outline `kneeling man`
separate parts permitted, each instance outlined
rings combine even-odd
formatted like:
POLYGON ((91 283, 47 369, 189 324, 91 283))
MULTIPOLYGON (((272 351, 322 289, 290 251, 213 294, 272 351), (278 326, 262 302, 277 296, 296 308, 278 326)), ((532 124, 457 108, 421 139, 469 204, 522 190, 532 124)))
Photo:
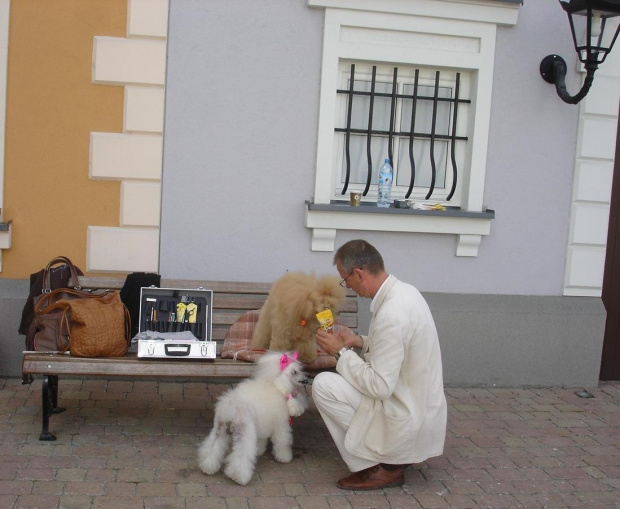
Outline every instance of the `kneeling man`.
POLYGON ((336 373, 324 372, 315 377, 312 389, 313 399, 325 423, 352 475, 336 481, 339 488, 354 490, 368 490, 403 485, 406 465, 420 462, 443 453, 447 420, 447 407, 443 387, 441 354, 436 328, 428 305, 418 290, 386 273, 381 254, 365 240, 353 240, 340 247, 334 258, 334 263, 342 278, 341 285, 353 289, 359 296, 372 298, 370 309, 372 316, 368 336, 359 336, 347 329, 336 335, 319 330, 315 339, 323 350, 337 357, 336 373), (361 357, 354 351, 352 347, 361 348, 361 357))

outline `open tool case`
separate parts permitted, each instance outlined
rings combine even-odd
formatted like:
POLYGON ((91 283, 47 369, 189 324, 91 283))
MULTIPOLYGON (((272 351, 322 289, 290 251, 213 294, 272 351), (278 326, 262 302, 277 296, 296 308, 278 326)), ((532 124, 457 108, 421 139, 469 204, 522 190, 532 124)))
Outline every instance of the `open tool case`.
POLYGON ((211 341, 212 323, 212 308, 213 292, 202 288, 194 289, 179 289, 144 287, 141 289, 139 333, 149 331, 149 339, 138 339, 138 357, 152 358, 211 359, 216 357, 216 343, 211 341))

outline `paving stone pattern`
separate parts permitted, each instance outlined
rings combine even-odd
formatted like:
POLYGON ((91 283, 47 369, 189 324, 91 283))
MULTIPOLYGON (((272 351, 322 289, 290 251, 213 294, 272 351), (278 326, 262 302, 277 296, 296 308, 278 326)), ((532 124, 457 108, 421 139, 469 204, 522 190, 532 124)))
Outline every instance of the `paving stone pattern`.
POLYGON ((211 428, 214 402, 229 385, 147 381, 60 379, 60 403, 67 411, 51 417, 50 430, 59 438, 54 442, 39 442, 41 427, 41 380, 24 387, 19 379, 0 379, 0 508, 81 509, 228 509, 455 508, 532 508, 555 507, 607 509, 620 506, 620 382, 604 383, 592 391, 593 399, 578 398, 574 389, 447 388, 449 423, 444 455, 406 469, 404 487, 353 493, 336 488, 335 480, 348 473, 314 406, 294 422, 295 452, 293 462, 285 465, 275 462, 269 452, 259 459, 253 481, 241 487, 220 474, 208 476, 199 471, 196 461, 196 447, 211 428))

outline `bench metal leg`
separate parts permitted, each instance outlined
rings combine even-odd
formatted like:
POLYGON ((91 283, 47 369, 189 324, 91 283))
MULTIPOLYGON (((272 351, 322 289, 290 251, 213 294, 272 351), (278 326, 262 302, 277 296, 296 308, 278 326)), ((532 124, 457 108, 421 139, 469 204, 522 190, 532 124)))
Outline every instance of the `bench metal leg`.
POLYGON ((57 414, 65 411, 65 408, 61 408, 57 406, 58 400, 58 375, 44 375, 42 382, 42 431, 39 440, 44 441, 55 441, 56 437, 49 432, 49 418, 51 414, 57 414))

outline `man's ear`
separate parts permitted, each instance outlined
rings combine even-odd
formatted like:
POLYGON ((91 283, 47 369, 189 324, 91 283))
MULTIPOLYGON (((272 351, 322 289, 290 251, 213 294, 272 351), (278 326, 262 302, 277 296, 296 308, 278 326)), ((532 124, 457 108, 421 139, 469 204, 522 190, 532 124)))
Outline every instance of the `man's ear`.
POLYGON ((353 271, 357 276, 359 278, 360 282, 364 282, 367 275, 363 268, 354 268, 354 271, 353 271))

